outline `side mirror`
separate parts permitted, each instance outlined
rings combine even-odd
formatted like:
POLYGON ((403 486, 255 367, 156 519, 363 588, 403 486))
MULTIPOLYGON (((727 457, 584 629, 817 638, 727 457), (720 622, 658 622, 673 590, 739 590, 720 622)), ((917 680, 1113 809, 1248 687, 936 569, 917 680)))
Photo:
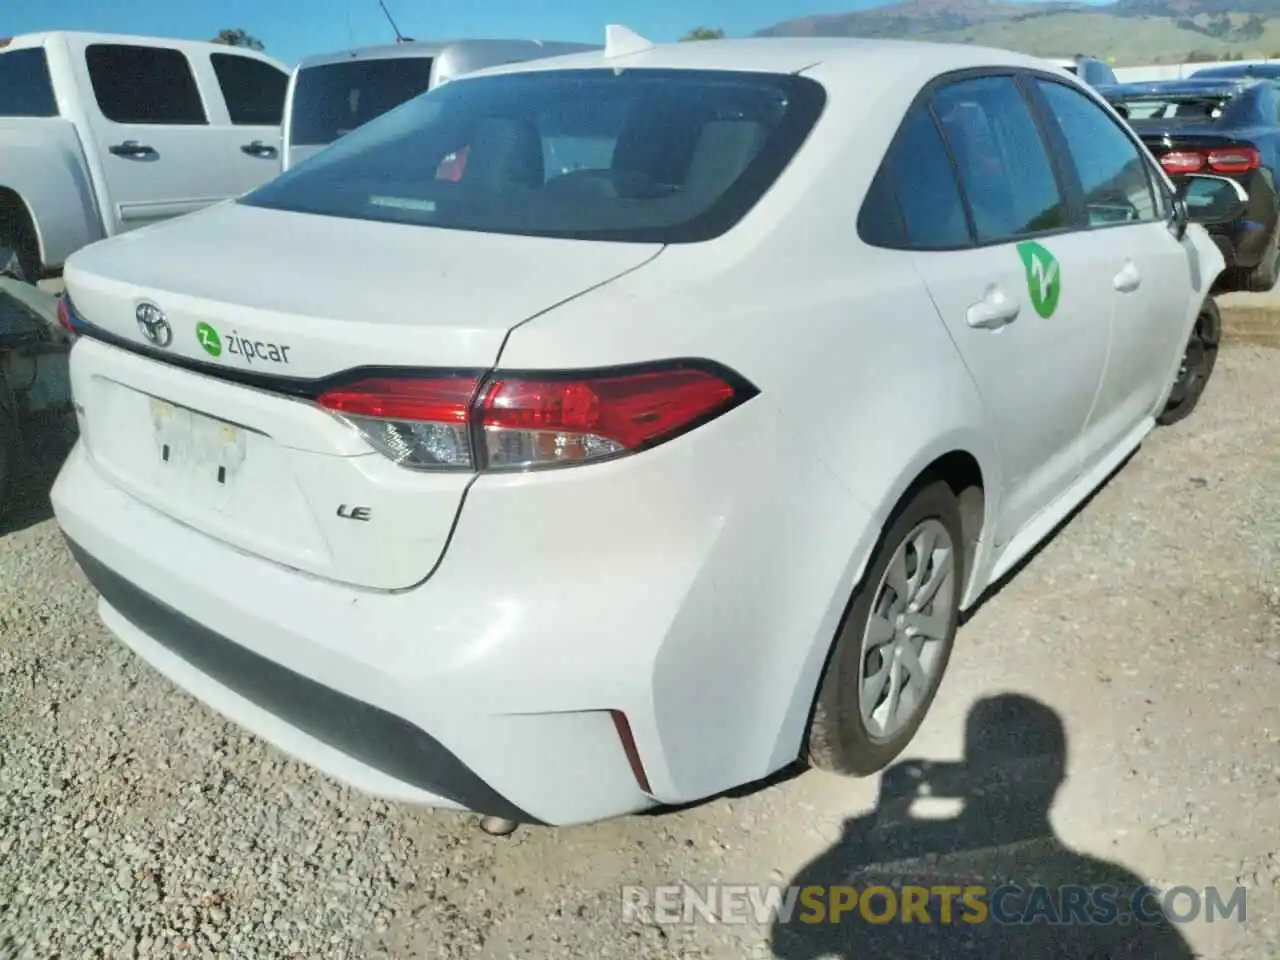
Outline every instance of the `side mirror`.
POLYGON ((1249 198, 1247 191, 1235 180, 1220 176, 1193 174, 1186 177, 1180 185, 1175 201, 1182 209, 1182 217, 1185 222, 1211 225, 1227 223, 1240 218, 1245 214, 1249 198))

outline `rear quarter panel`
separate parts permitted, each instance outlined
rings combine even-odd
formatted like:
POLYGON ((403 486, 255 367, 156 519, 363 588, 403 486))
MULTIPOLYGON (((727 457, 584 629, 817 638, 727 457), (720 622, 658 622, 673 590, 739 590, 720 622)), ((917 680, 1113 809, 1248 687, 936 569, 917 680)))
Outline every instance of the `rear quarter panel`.
MULTIPOLYGON (((661 738, 673 781, 686 793, 708 793, 765 775, 796 757, 824 660, 848 600, 890 511, 922 469, 943 453, 967 449, 982 463, 989 491, 999 490, 998 468, 978 394, 907 254, 862 245, 855 226, 863 195, 912 95, 886 79, 885 90, 861 90, 867 101, 881 104, 873 123, 859 124, 862 106, 831 94, 824 120, 783 176, 738 226, 716 241, 669 247, 651 263, 514 330, 498 364, 513 369, 593 367, 677 357, 705 357, 724 363, 752 381, 762 393, 730 416, 760 418, 759 445, 740 449, 739 481, 724 486, 720 531, 653 661, 661 738)), ((676 441, 697 457, 697 431, 676 441)))

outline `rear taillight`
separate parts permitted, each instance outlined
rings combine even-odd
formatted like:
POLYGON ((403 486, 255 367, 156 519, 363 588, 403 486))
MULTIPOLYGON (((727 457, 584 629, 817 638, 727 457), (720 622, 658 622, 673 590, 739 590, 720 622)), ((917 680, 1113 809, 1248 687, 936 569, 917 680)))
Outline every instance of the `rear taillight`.
POLYGON ((1206 170, 1220 174, 1237 174, 1249 172, 1261 168, 1261 157, 1258 150, 1250 146, 1232 146, 1202 150, 1175 150, 1161 156, 1159 162, 1166 171, 1172 175, 1197 173, 1206 170))
POLYGON ((72 317, 72 313, 68 296, 64 294, 58 298, 57 305, 57 321, 60 327, 73 336, 77 333, 72 317))
POLYGON ((1261 165, 1261 157, 1259 151, 1252 147, 1243 146, 1211 150, 1207 152, 1207 163, 1210 169, 1218 173, 1243 173, 1258 169, 1261 165))
POLYGON ((734 375, 710 364, 679 363, 599 374, 550 373, 369 378, 326 391, 316 399, 319 405, 347 420, 378 451, 403 466, 420 469, 517 469, 588 462, 635 452, 669 440, 725 412, 754 395, 755 389, 734 375))
POLYGON ((1200 171, 1205 166, 1205 158, 1199 151, 1173 151, 1163 155, 1160 159, 1161 166, 1171 174, 1186 174, 1200 171))

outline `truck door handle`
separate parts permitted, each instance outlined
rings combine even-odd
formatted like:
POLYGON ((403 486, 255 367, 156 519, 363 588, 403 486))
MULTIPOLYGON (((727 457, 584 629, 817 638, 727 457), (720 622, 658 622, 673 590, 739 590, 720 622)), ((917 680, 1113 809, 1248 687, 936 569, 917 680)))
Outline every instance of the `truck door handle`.
POLYGON ((998 329, 1014 321, 1020 313, 1020 303, 1006 295, 997 285, 993 284, 987 288, 982 299, 968 308, 966 318, 969 326, 980 329, 998 329))
POLYGON ((142 144, 136 141, 131 140, 118 144, 112 145, 108 148, 111 153, 118 156, 132 158, 142 158, 156 155, 156 151, 150 145, 142 144))
POLYGON ((1141 285, 1141 277, 1136 265, 1132 260, 1128 260, 1114 279, 1114 285, 1116 290, 1123 293, 1133 292, 1141 285))
POLYGON ((274 158, 279 154, 275 147, 260 141, 254 141, 241 147, 242 152, 255 157, 266 158, 274 158))

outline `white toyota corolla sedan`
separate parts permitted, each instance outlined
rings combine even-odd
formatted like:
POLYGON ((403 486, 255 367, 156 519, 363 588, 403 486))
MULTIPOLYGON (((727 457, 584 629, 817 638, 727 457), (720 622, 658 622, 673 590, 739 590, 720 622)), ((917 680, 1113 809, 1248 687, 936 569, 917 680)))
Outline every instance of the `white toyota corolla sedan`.
POLYGON ((988 49, 857 40, 767 39, 656 45, 617 30, 603 51, 482 71, 412 100, 241 199, 85 248, 66 265, 66 319, 79 335, 70 362, 82 434, 52 493, 58 519, 115 635, 180 686, 279 748, 371 794, 527 823, 574 824, 717 794, 800 760, 853 775, 873 774, 903 750, 923 720, 952 652, 958 617, 1111 473, 1157 423, 1181 419, 1197 402, 1213 364, 1220 320, 1208 293, 1224 261, 1200 224, 1238 215, 1241 190, 1226 178, 1190 178, 1180 194, 1116 114, 1076 79, 1036 59, 988 49))

